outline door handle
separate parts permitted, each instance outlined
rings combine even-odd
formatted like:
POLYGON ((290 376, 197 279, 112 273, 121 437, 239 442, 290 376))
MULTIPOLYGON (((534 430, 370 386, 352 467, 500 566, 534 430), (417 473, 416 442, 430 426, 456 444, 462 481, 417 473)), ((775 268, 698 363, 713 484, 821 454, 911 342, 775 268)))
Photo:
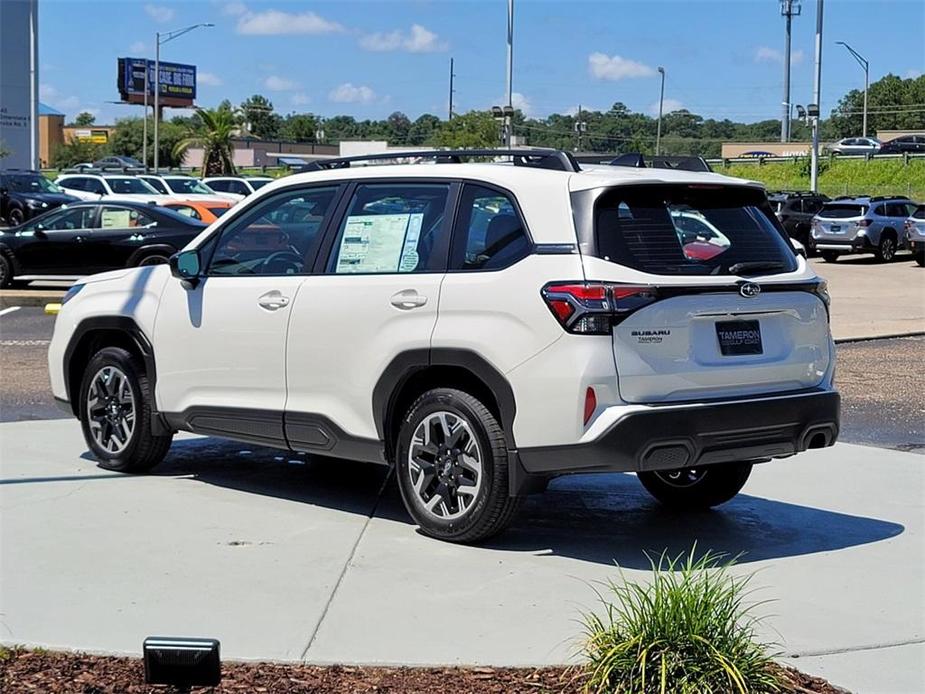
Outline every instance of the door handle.
POLYGON ((269 311, 275 311, 288 305, 290 301, 289 297, 284 296, 277 290, 273 290, 260 296, 258 300, 258 305, 263 308, 269 311))
POLYGON ((420 294, 414 289, 406 289, 391 296, 390 301, 391 305, 402 310, 408 310, 423 306, 427 303, 427 297, 420 294))
POLYGON ((74 239, 74 241, 78 243, 81 243, 86 239, 82 236, 76 236, 74 239))

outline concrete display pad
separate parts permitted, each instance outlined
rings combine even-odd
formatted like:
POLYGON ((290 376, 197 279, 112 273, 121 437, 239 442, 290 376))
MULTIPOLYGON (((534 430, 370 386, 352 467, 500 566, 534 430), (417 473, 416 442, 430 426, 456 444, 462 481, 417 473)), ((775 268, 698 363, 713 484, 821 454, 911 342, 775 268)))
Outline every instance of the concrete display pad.
POLYGON ((756 599, 772 599, 763 635, 797 666, 858 691, 925 691, 925 464, 921 455, 844 444, 756 468, 742 495, 718 511, 685 516, 664 512, 630 475, 580 476, 555 480, 546 494, 531 498, 511 530, 484 546, 456 546, 424 538, 409 521, 384 468, 319 459, 190 436, 178 437, 167 461, 152 476, 132 477, 102 470, 89 458, 75 420, 0 424, 0 636, 3 643, 137 655, 147 634, 205 636, 221 639, 224 658, 354 663, 535 665, 567 662, 577 649, 581 612, 595 607, 594 582, 619 578, 618 563, 628 578, 646 579, 648 564, 644 551, 680 553, 693 546, 742 555, 737 571, 755 574, 756 599))

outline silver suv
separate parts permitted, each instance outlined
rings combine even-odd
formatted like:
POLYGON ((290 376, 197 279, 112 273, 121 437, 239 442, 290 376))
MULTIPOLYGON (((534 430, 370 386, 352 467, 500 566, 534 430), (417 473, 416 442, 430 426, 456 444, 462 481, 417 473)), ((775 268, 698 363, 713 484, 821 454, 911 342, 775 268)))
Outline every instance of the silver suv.
POLYGON ((916 204, 903 196, 886 197, 842 197, 825 204, 813 220, 812 229, 813 244, 826 262, 835 262, 840 254, 861 253, 873 253, 880 262, 890 262, 903 241, 904 223, 916 208, 916 204))

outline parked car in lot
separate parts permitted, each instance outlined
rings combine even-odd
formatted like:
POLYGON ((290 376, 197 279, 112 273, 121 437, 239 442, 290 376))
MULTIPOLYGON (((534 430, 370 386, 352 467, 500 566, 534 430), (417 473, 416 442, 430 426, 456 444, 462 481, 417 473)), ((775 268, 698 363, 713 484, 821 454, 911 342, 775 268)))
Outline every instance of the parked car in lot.
POLYGON ((890 262, 903 241, 905 221, 917 206, 904 196, 881 197, 838 198, 826 204, 814 219, 812 229, 812 243, 826 262, 835 262, 840 255, 856 253, 873 253, 879 262, 890 262))
POLYGON ((915 134, 898 137, 883 144, 879 152, 881 154, 925 153, 925 134, 916 135, 915 134))
POLYGON ((197 179, 189 176, 179 175, 167 175, 139 174, 137 177, 143 180, 160 193, 180 199, 209 201, 213 202, 228 201, 227 197, 219 194, 197 179))
POLYGON ((80 202, 58 208, 21 225, 0 231, 0 287, 9 287, 12 283, 40 279, 77 279, 83 276, 112 269, 166 263, 170 255, 181 249, 207 226, 203 223, 169 210, 152 205, 125 201, 108 202, 80 202))
POLYGON ((216 201, 186 200, 179 199, 179 200, 164 203, 163 206, 185 216, 204 222, 208 224, 214 222, 234 205, 232 201, 225 199, 221 199, 216 201))
POLYGON ((907 248, 912 252, 917 263, 921 266, 925 266, 925 205, 918 205, 912 213, 905 223, 905 243, 907 248))
POLYGON ((100 169, 109 167, 132 168, 143 168, 144 164, 139 160, 133 157, 122 155, 110 155, 93 162, 93 167, 100 169))
POLYGON ((880 141, 875 138, 865 137, 859 137, 855 138, 844 138, 827 146, 829 153, 838 154, 858 155, 865 154, 875 154, 879 152, 881 147, 880 141))
POLYGON ((78 201, 77 197, 68 194, 38 171, 21 169, 0 169, 0 222, 14 226, 63 204, 78 201))
POLYGON ((710 173, 617 167, 582 170, 570 153, 554 150, 476 151, 508 162, 464 164, 471 150, 408 154, 434 165, 366 165, 396 154, 328 161, 266 187, 210 227, 166 266, 86 277, 65 296, 48 353, 53 393, 63 408, 79 418, 89 450, 108 469, 138 473, 152 469, 166 454, 176 431, 185 430, 322 455, 393 465, 406 508, 426 534, 453 542, 477 541, 500 531, 511 521, 526 492, 541 491, 554 476, 582 472, 633 471, 651 494, 671 508, 701 509, 727 502, 743 487, 755 463, 833 444, 839 429, 839 397, 833 385, 834 360, 825 284, 790 246, 760 184, 710 173), (718 246, 711 254, 687 253, 685 232, 718 246))
POLYGON ((162 202, 172 197, 159 192, 141 179, 135 176, 120 174, 84 174, 66 174, 58 176, 55 183, 67 192, 83 200, 91 201, 116 199, 139 202, 162 202))
POLYGON ((768 194, 770 204, 780 222, 791 238, 799 241, 807 253, 813 253, 811 229, 814 216, 820 211, 825 203, 830 200, 828 196, 809 192, 780 191, 768 194))
POLYGON ((240 200, 275 180, 269 177, 245 176, 247 177, 229 176, 222 177, 207 177, 202 179, 205 184, 215 191, 221 194, 227 195, 236 200, 240 200))

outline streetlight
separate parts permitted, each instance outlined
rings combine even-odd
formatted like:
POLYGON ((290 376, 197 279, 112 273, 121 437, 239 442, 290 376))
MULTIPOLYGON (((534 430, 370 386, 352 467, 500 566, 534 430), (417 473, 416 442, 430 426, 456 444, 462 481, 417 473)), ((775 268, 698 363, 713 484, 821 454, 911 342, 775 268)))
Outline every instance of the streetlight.
POLYGON ((659 156, 660 150, 660 140, 663 110, 664 96, 664 90, 666 73, 664 67, 658 67, 657 69, 661 76, 661 85, 658 116, 657 129, 657 137, 656 141, 655 154, 659 156))
POLYGON ((490 110, 493 117, 501 123, 501 144, 509 149, 511 148, 511 136, 512 124, 511 120, 514 113, 513 107, 509 105, 503 106, 492 106, 490 110))
POLYGON ((157 173, 159 162, 159 136, 158 131, 159 115, 159 96, 160 90, 159 67, 159 54, 161 44, 168 42, 197 28, 204 27, 214 27, 214 23, 200 23, 180 29, 164 33, 156 32, 156 39, 155 75, 154 82, 154 169, 157 173))
POLYGON ((844 41, 837 41, 836 44, 844 46, 862 67, 865 75, 864 99, 863 114, 863 137, 867 136, 868 93, 869 81, 869 62, 844 41))

